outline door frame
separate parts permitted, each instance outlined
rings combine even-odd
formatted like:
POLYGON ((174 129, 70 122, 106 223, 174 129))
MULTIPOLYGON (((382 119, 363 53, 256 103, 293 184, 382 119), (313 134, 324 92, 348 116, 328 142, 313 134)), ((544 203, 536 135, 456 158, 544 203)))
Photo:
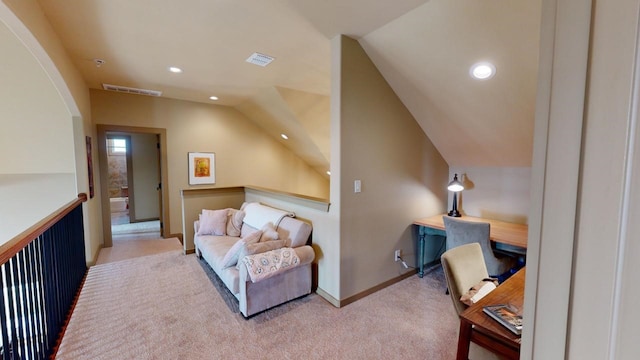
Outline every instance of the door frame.
POLYGON ((160 195, 160 207, 161 237, 167 237, 167 234, 171 234, 170 227, 169 197, 167 148, 166 129, 162 128, 134 127, 129 126, 98 124, 97 130, 99 173, 101 201, 102 220, 104 247, 110 247, 113 245, 111 228, 111 221, 108 188, 108 170, 107 149, 106 144, 107 134, 127 135, 134 134, 154 134, 158 136, 159 142, 160 180, 161 184, 160 195))

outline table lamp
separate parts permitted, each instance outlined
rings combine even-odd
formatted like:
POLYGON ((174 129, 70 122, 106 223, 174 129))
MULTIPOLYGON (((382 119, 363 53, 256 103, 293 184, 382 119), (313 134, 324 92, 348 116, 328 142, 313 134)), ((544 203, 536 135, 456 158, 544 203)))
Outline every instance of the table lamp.
POLYGON ((457 207, 457 193, 465 189, 464 188, 463 184, 458 180, 457 174, 455 174, 453 180, 449 183, 447 188, 448 190, 453 192, 453 203, 452 210, 448 212, 448 216, 455 217, 461 217, 461 214, 458 212, 457 207))

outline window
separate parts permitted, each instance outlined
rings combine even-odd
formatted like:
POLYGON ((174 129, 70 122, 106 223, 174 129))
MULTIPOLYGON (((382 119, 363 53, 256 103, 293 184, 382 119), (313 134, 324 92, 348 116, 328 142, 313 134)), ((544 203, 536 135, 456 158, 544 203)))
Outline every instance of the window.
POLYGON ((125 155, 126 153, 126 140, 122 138, 118 139, 107 139, 107 146, 108 154, 111 155, 125 155))

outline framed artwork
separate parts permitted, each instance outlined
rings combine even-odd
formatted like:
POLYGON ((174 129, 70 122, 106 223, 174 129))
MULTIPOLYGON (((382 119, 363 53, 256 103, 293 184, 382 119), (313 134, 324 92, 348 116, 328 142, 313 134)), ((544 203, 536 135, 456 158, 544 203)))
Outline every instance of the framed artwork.
POLYGON ((188 152, 189 185, 210 184, 215 184, 215 153, 188 152))
POLYGON ((89 197, 92 198, 94 197, 94 181, 93 176, 92 153, 91 137, 86 135, 86 147, 87 157, 88 171, 89 193, 89 197))

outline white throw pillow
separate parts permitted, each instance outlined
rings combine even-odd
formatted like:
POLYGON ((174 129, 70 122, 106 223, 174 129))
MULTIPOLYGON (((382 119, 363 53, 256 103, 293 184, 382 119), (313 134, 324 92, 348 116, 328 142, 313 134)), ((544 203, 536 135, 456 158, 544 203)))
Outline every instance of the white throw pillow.
POLYGON ((467 292, 461 296, 460 301, 469 306, 473 305, 481 299, 486 295, 497 287, 497 280, 492 278, 486 278, 471 287, 468 292, 467 292))
POLYGON ((217 210, 208 210, 206 209, 202 211, 202 215, 200 219, 200 226, 198 231, 198 235, 226 235, 227 220, 227 216, 228 212, 227 209, 217 210))
POLYGON ((239 239, 228 251, 222 261, 222 267, 224 268, 236 265, 238 261, 240 252, 245 245, 256 243, 258 242, 262 234, 262 231, 256 231, 243 238, 239 239))

